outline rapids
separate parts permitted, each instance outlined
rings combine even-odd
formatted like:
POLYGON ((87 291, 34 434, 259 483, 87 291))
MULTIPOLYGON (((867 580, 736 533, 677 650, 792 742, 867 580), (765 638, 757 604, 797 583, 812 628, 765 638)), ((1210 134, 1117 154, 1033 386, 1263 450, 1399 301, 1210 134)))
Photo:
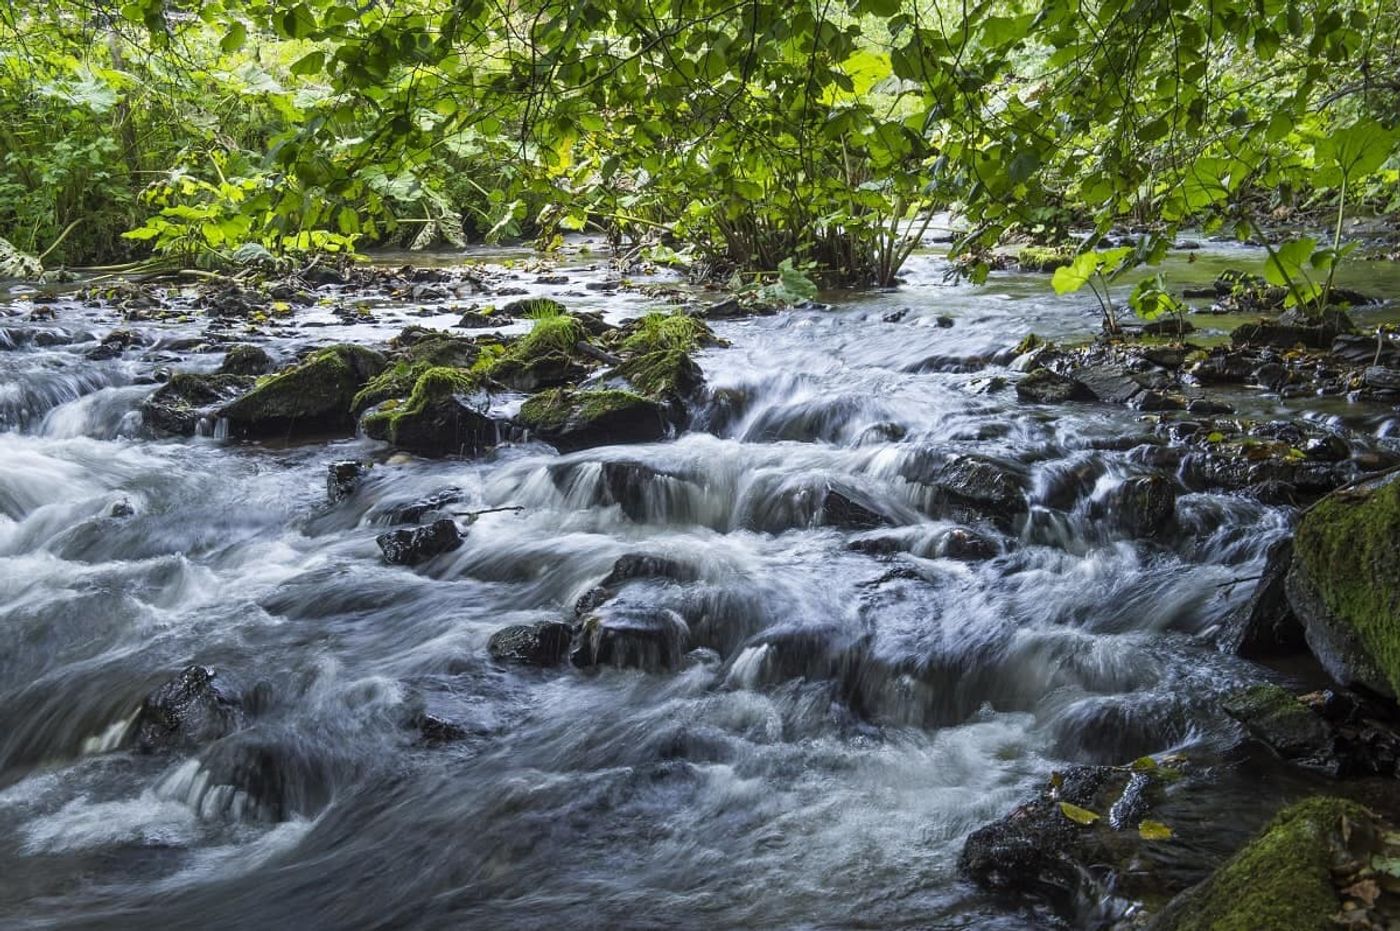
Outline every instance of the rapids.
MULTIPOLYGON (((158 442, 143 436, 139 406, 159 369, 213 370, 202 320, 131 324, 62 295, 41 320, 24 289, 0 293, 0 923, 8 928, 1054 927, 1061 919, 988 897, 957 876, 957 855, 969 831, 1004 814, 1058 766, 1184 751, 1218 763, 1217 789, 1174 813, 1178 825, 1219 823, 1186 857, 1199 870, 1257 826, 1298 779, 1237 751, 1241 729, 1218 709, 1222 693, 1277 674, 1218 650, 1211 637, 1244 598, 1270 544, 1288 531, 1293 512, 1228 494, 1181 493, 1176 530, 1149 542, 1125 534, 1097 508, 1124 479, 1149 473, 1121 439, 1144 434, 1143 413, 1105 405, 1025 406, 996 382, 1021 336, 1088 337, 1099 323, 1091 296, 1055 298, 1043 276, 997 274, 986 287, 944 283, 942 259, 917 255, 899 291, 832 297, 833 307, 716 323, 729 345, 697 356, 714 397, 690 432, 664 443, 559 454, 537 443, 503 448, 476 462, 393 457, 380 443, 344 437, 294 445, 238 444, 212 436, 158 442), (691 649, 678 672, 531 670, 492 663, 485 642, 501 626, 558 619, 627 553, 666 556, 694 569, 694 580, 644 586, 642 595, 685 620, 691 649), (1028 516, 982 528, 1000 555, 974 563, 939 556, 954 522, 904 479, 919 455, 969 452, 1010 461, 1026 476, 1028 516), (121 748, 143 696, 193 662, 246 696, 247 726, 208 744, 156 755, 121 748), (479 516, 460 548, 413 569, 384 565, 374 541, 393 509, 456 488, 462 510, 518 507, 479 516), (813 492, 834 482, 892 519, 894 530, 846 529, 814 523, 813 492), (327 504, 327 464, 357 457, 377 462, 353 496, 327 504), (425 711, 464 728, 465 739, 428 746, 405 724, 425 711), (136 330, 144 345, 96 362, 85 355, 116 327, 136 330), (637 478, 625 502, 608 484, 620 468, 637 478), (894 535, 903 543, 894 557, 857 545, 894 535), (832 674, 859 645, 859 676, 832 674)), ((369 320, 346 322, 318 304, 259 344, 282 360, 310 342, 386 340, 407 322, 446 328, 462 310, 383 300, 369 320)), ((1392 443, 1392 413, 1287 400, 1241 389, 1236 405, 1262 415, 1307 414, 1392 443)), ((652 305, 639 294, 572 290, 602 272, 566 260, 571 286, 533 289, 618 322, 652 305)), ((1215 246, 1174 274, 1203 283, 1227 264, 1259 264, 1258 253, 1215 246)), ((1367 269, 1366 289, 1400 295, 1393 272, 1367 269)), ((1217 339, 1233 321, 1195 320, 1217 339)), ((1083 925, 1109 920, 1089 907, 1083 925)))

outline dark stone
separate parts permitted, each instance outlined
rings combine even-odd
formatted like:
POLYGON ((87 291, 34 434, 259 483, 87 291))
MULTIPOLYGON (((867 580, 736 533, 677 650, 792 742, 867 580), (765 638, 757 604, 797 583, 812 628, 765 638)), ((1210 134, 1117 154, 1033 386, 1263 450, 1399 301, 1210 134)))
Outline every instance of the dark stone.
POLYGON ((535 436, 565 452, 608 445, 659 441, 669 434, 671 421, 664 406, 650 399, 624 391, 579 391, 557 390, 532 397, 521 409, 518 420, 535 436))
POLYGON ((460 725, 429 713, 424 712, 414 720, 413 725, 419 732, 423 741, 430 745, 436 745, 463 740, 468 736, 467 730, 460 725))
POLYGON ((1073 401, 1095 401, 1094 393, 1084 385, 1073 379, 1042 368, 1032 371, 1016 383, 1017 396, 1022 402, 1049 404, 1073 401))
POLYGON ((216 681, 217 672, 209 667, 191 664, 177 676, 150 693, 143 701, 127 737, 143 752, 181 748, 191 748, 220 738, 243 726, 244 718, 240 697, 222 688, 216 681))
POLYGON ((327 496, 329 503, 333 504, 343 500, 353 494, 370 468, 363 463, 353 460, 343 460, 329 463, 327 473, 327 496))
POLYGON ((484 412, 485 396, 467 397, 444 390, 431 397, 425 396, 417 407, 402 409, 381 409, 369 412, 361 421, 361 428, 366 436, 424 456, 476 456, 498 444, 502 438, 502 424, 484 412))
POLYGON ((1292 761, 1305 761, 1335 772, 1337 763, 1333 754, 1334 735, 1329 725, 1291 693, 1275 685, 1265 684, 1248 688, 1227 697, 1221 705, 1228 715, 1244 724, 1250 735, 1272 749, 1283 758, 1292 761))
POLYGON ((957 514, 969 512, 978 516, 985 516, 1004 524, 1029 510, 1025 495, 1027 480, 1023 469, 1013 463, 984 456, 968 455, 945 456, 929 451, 923 451, 908 462, 901 473, 906 480, 933 487, 936 494, 935 506, 949 507, 957 514))
POLYGON ((458 549, 464 538, 453 519, 444 517, 424 527, 399 529, 387 532, 375 538, 386 562, 396 565, 416 565, 434 557, 458 549))
POLYGON ((544 667, 558 665, 567 656, 572 638, 572 627, 560 622, 545 622, 531 625, 511 625, 495 632, 488 641, 488 652, 497 661, 544 667))
POLYGON ((1098 400, 1110 403, 1126 404, 1136 395, 1143 390, 1143 386, 1121 365, 1102 364, 1079 367, 1071 373, 1071 377, 1090 391, 1098 400))
POLYGON ((639 579, 664 579, 682 582, 694 581, 698 576, 693 568, 668 558, 638 553, 631 553, 623 556, 616 560, 608 574, 599 584, 606 587, 615 586, 624 582, 639 579))
POLYGON ((305 361, 260 382, 254 389, 223 408, 220 415, 227 418, 235 432, 248 436, 290 435, 347 429, 354 425, 351 409, 353 398, 369 379, 380 373, 387 363, 381 354, 358 346, 338 345, 315 352, 305 361))
POLYGON ((252 377, 233 375, 207 375, 184 373, 177 373, 142 402, 141 409, 143 424, 155 434, 167 436, 193 436, 202 420, 214 421, 216 408, 253 387, 252 377))
POLYGON ((1275 322, 1250 323, 1240 325, 1231 334, 1232 343, 1237 346, 1245 345, 1268 346, 1285 349, 1301 346, 1317 349, 1329 349, 1338 335, 1354 332, 1354 327, 1345 313, 1338 311, 1328 311, 1316 318, 1290 312, 1283 315, 1275 322))
POLYGON ((953 528, 938 543, 937 555, 944 558, 966 561, 978 561, 994 558, 1001 552, 995 541, 974 531, 963 528, 953 528))
POLYGON ((441 511, 449 505, 459 503, 466 499, 464 493, 461 489, 453 487, 445 489, 423 497, 408 504, 392 507, 385 512, 383 521, 390 524, 417 523, 428 515, 441 511))
POLYGON ((935 320, 936 326, 940 328, 950 328, 954 326, 955 322, 953 317, 945 315, 939 315, 935 320))
POLYGON ((513 323, 515 319, 503 314, 487 314, 476 311, 466 311, 455 325, 457 327, 472 329, 492 328, 507 325, 513 323))
POLYGON ((1285 580, 1292 561, 1292 540, 1286 537, 1274 543, 1269 549, 1262 575, 1256 583, 1248 603, 1227 622, 1222 636, 1221 647, 1247 658, 1256 659, 1297 653, 1306 649, 1302 626, 1288 604, 1285 587, 1285 580))
POLYGON ((1365 384, 1369 387, 1385 390, 1400 390, 1400 369, 1378 366, 1371 366, 1366 368, 1363 377, 1365 384))
POLYGON ((891 520, 880 512, 876 504, 864 494, 851 488, 839 487, 831 482, 823 487, 817 513, 817 522, 822 525, 852 530, 867 530, 889 525, 891 520))
POLYGON ((1175 527, 1176 486, 1164 477, 1153 475, 1128 479, 1107 493, 1096 509, 1132 537, 1143 538, 1161 536, 1175 527))
POLYGON ((1253 376, 1255 365, 1248 359, 1236 353, 1219 353, 1197 363, 1191 368, 1191 375, 1203 384, 1245 384, 1253 376))
POLYGON ((611 602, 584 617, 571 656, 573 664, 581 667, 608 666, 619 668, 636 668, 653 672, 678 669, 688 644, 689 629, 680 615, 670 609, 633 605, 622 602, 611 602))
POLYGON ((110 332, 103 338, 98 346, 86 354, 87 359, 95 361, 108 360, 119 356, 128 349, 141 344, 141 336, 132 330, 118 329, 110 332))
POLYGON ((265 350, 257 346, 246 344, 238 344, 229 348, 218 370, 218 374, 253 376, 265 374, 272 370, 273 366, 272 360, 265 350))
POLYGON ((1199 416, 1205 416, 1226 415, 1234 413, 1234 408, 1228 404, 1217 400, 1202 398, 1196 398, 1189 402, 1186 409, 1189 413, 1199 416))

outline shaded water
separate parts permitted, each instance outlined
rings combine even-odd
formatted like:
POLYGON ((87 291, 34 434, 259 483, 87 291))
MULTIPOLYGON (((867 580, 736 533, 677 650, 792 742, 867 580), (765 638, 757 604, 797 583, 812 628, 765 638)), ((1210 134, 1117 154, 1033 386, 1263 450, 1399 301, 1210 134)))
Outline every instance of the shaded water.
MULTIPOLYGON (((849 297, 835 307, 718 324, 731 346, 698 357, 716 399, 694 431, 668 442, 560 455, 538 444, 504 448, 479 462, 407 460, 363 439, 279 446, 143 439, 138 408, 159 365, 208 371, 221 356, 199 350, 201 323, 134 324, 147 346, 101 362, 83 358, 117 318, 62 301, 53 320, 31 322, 23 295, 0 324, 0 524, 0 925, 19 928, 870 926, 1019 928, 1057 921, 984 896, 956 876, 956 856, 968 831, 1005 813, 1057 766, 1185 750, 1220 766, 1216 791, 1178 807, 1174 823, 1199 864, 1221 854, 1279 803, 1286 777, 1235 750, 1240 731, 1217 709, 1220 694, 1269 673, 1215 649, 1210 636, 1249 588, 1228 583, 1257 573, 1268 545, 1288 530, 1291 512, 1225 494, 1182 494, 1176 531, 1152 543, 1130 538, 1094 508, 1124 479, 1145 473, 1120 440, 1147 432, 1140 413, 1108 406, 1031 408, 988 386, 1021 336, 1084 337, 1098 325, 1092 298, 1054 299, 1043 277, 999 275, 985 289, 944 285, 937 256, 917 256, 899 292, 849 297), (626 553, 666 556, 693 569, 694 580, 631 585, 626 597, 675 611, 688 629, 687 658, 676 673, 536 671, 492 664, 485 642, 501 626, 560 618, 626 553), (1025 521, 974 524, 1001 554, 977 563, 940 557, 949 531, 967 522, 906 479, 919 462, 960 452, 1003 458, 1023 475, 1031 508, 1025 521), (143 696, 191 662, 217 668, 220 682, 245 696, 247 725, 221 740, 170 754, 139 755, 118 745, 143 696), (448 488, 460 489, 462 510, 515 506, 475 521, 463 547, 413 570, 383 565, 374 541, 392 510, 448 488), (866 500, 897 526, 879 531, 822 526, 812 502, 830 485, 866 500), (326 505, 326 464, 346 457, 377 460, 367 480, 347 501, 326 505), (465 740, 427 747, 407 724, 424 711, 465 727, 465 740), (900 552, 877 557, 851 544, 894 536, 900 552), (621 469, 635 482, 623 502, 609 481, 621 469)), ((283 359, 310 341, 385 340, 406 322, 447 327, 461 311, 380 303, 377 321, 346 325, 320 306, 264 345, 283 359)), ((562 299, 620 321, 651 306, 643 297, 579 291, 562 299)), ((1252 255, 1226 251, 1177 270, 1200 282, 1252 255)), ((1388 413, 1339 408, 1336 421, 1385 434, 1388 413)), ((1288 413, 1282 401, 1240 394, 1259 413, 1288 413)), ((1400 291, 1383 268, 1371 287, 1400 291)))

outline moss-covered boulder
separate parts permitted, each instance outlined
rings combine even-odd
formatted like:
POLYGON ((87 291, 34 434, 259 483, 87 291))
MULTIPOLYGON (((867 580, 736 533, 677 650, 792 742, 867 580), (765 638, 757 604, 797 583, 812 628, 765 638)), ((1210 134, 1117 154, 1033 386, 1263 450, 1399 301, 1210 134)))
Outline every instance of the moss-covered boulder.
POLYGON ((1400 474, 1393 473, 1338 490, 1310 509, 1299 523, 1294 542, 1294 558, 1286 580, 1288 600, 1296 616, 1302 621, 1308 646, 1335 680, 1344 685, 1356 684, 1391 698, 1400 693, 1400 474))
POLYGON ((498 443, 501 438, 500 427, 487 411, 487 403, 480 386, 482 376, 474 371, 445 367, 429 367, 420 371, 415 369, 412 388, 405 399, 385 401, 362 419, 361 426, 365 435, 423 455, 478 455, 498 443))
POLYGON ((1251 736, 1268 746, 1285 759, 1303 761, 1334 769, 1333 744, 1335 738, 1327 722, 1290 692, 1276 685, 1262 684, 1233 693, 1223 701, 1225 712, 1242 723, 1251 736))
POLYGON ((249 344, 237 344, 229 348, 217 373, 228 375, 250 375, 254 376, 266 374, 275 366, 267 352, 260 347, 249 344))
POLYGON ((518 422, 535 437, 542 439, 565 451, 615 444, 657 441, 665 437, 669 429, 668 417, 661 404, 630 391, 611 389, 586 390, 552 389, 535 394, 521 406, 518 422))
POLYGON ((1023 271, 1048 273, 1072 264, 1074 257, 1073 248, 1066 246, 1049 247, 1041 246, 1025 246, 1018 251, 1016 257, 1017 266, 1023 271))
POLYGON ((159 436, 192 436, 198 431, 201 420, 212 424, 217 408, 253 387, 254 379, 248 376, 225 374, 207 374, 177 373, 142 402, 141 409, 143 423, 147 430, 159 436))
POLYGON ((1150 927, 1155 931, 1324 931, 1338 926, 1331 919, 1342 910, 1343 902, 1334 883, 1332 869, 1340 853, 1345 860, 1348 845, 1372 819, 1367 811, 1351 801, 1320 796, 1294 805, 1281 812, 1260 835, 1224 864, 1211 878, 1174 900, 1150 927))
POLYGON ((233 433, 246 436, 290 435, 343 430, 353 426, 352 401, 363 386, 385 368, 386 360, 380 353, 363 347, 343 344, 317 351, 301 363, 259 382, 254 389, 223 408, 219 414, 228 420, 233 433))

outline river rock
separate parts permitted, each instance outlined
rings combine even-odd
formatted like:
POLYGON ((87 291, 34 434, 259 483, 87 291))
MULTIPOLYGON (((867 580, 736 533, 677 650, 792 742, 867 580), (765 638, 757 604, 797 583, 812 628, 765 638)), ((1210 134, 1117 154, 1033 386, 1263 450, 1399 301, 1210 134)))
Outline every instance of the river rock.
POLYGON ((1070 401, 1091 401, 1096 399, 1093 392, 1085 386, 1072 378, 1042 368, 1032 371, 1016 383, 1017 398, 1024 402, 1046 404, 1064 403, 1070 401))
POLYGON ((819 489, 815 520, 820 525, 852 530, 867 530, 893 523, 871 498, 859 490, 832 482, 827 482, 819 489))
POLYGON ((266 374, 273 368, 273 362, 267 352, 260 347, 248 344, 238 344, 229 348, 218 370, 218 374, 254 376, 266 374))
POLYGON ((1147 538, 1160 536, 1175 528, 1176 486, 1163 476, 1152 475, 1129 478, 1109 491, 1097 504, 1095 510, 1111 520, 1131 537, 1147 538))
POLYGON ((212 422, 217 408, 253 387, 254 381, 251 377, 241 375, 177 373, 142 402, 141 411, 143 424, 153 433, 164 436, 194 436, 202 419, 212 422))
POLYGON ((567 656, 573 634, 571 626, 561 622, 545 622, 529 625, 512 625, 496 631, 488 640, 488 652, 497 661, 545 667, 558 665, 567 656))
POLYGON ((487 412, 488 400, 484 393, 466 384, 454 374, 457 370, 433 367, 420 377, 407 400, 387 402, 368 412, 361 420, 361 428, 366 436, 424 456, 477 456, 498 444, 505 433, 504 426, 487 412))
POLYGON ((1109 364, 1080 366, 1071 373, 1071 378, 1081 384, 1099 400, 1109 403, 1126 404, 1143 390, 1143 386, 1123 365, 1109 364))
POLYGON ((365 383, 384 369, 386 362, 382 355, 372 350, 346 344, 320 350, 304 361, 259 383, 254 389, 223 408, 219 414, 228 420, 234 432, 246 436, 294 435, 347 429, 354 424, 350 406, 356 394, 365 383))
POLYGON ((329 463, 327 473, 327 497, 329 503, 334 504, 347 498, 356 490, 369 469, 367 465, 355 460, 344 460, 329 463))
POLYGON ((1367 386, 1383 390, 1400 390, 1400 369, 1378 366, 1371 366, 1364 369, 1363 380, 1367 386))
POLYGON ((664 408, 656 402, 629 391, 613 389, 587 390, 554 389, 533 395, 520 409, 518 420, 531 434, 563 451, 572 451, 596 446, 657 441, 668 435, 670 425, 664 408))
POLYGON ((455 550, 461 546, 464 538, 453 519, 443 518, 423 527, 398 529, 378 535, 376 541, 386 562, 395 565, 416 565, 442 554, 455 550))
POLYGON ((676 670, 680 667, 683 656, 688 648, 689 629, 682 617, 670 609, 614 601, 602 606, 583 617, 571 656, 572 662, 579 667, 608 666, 619 668, 636 668, 651 672, 676 670))
POLYGON ((1333 678, 1342 685, 1357 685, 1393 699, 1400 690, 1400 473, 1390 473, 1334 492, 1305 513, 1295 533, 1293 562, 1286 579, 1287 600, 1304 626, 1308 646, 1333 678))
POLYGON ((991 559, 1000 554, 1000 547, 993 539, 970 529, 958 527, 950 530, 939 539, 935 552, 938 557, 969 562, 991 559))
MULTIPOLYGON (((1268 551, 1264 568, 1254 587, 1248 602, 1228 620, 1222 634, 1221 647, 1246 658, 1257 659, 1296 653, 1307 649, 1302 626, 1294 614, 1286 596, 1286 578, 1293 559, 1292 538, 1284 538, 1274 543, 1268 551)), ((1259 491, 1271 499, 1287 498, 1294 486, 1288 485, 1285 491, 1271 489, 1259 491)))
POLYGON ((1232 343, 1236 346, 1253 345, 1288 349, 1298 346, 1317 349, 1329 349, 1338 335, 1354 332, 1354 326, 1345 313, 1340 311, 1329 311, 1315 317, 1291 310, 1272 322, 1248 323, 1240 325, 1231 334, 1232 343))
POLYGON ((144 699, 126 739, 144 752, 193 747, 219 739, 242 726, 244 722, 241 698, 216 681, 217 673, 212 667, 191 664, 177 676, 157 688, 144 699))
POLYGON ((922 450, 907 461, 900 473, 907 481, 928 487, 933 493, 923 506, 938 516, 950 511, 953 518, 986 517, 1004 526, 1029 510, 1026 495, 1028 478, 1023 467, 1013 462, 980 455, 947 455, 931 450, 922 450))
POLYGON ((1333 752, 1335 737, 1328 723, 1291 693, 1276 685, 1265 684, 1251 687, 1232 694, 1223 701, 1222 706, 1226 713, 1243 724, 1251 736, 1263 743, 1286 760, 1304 762, 1335 772, 1338 764, 1333 752))

